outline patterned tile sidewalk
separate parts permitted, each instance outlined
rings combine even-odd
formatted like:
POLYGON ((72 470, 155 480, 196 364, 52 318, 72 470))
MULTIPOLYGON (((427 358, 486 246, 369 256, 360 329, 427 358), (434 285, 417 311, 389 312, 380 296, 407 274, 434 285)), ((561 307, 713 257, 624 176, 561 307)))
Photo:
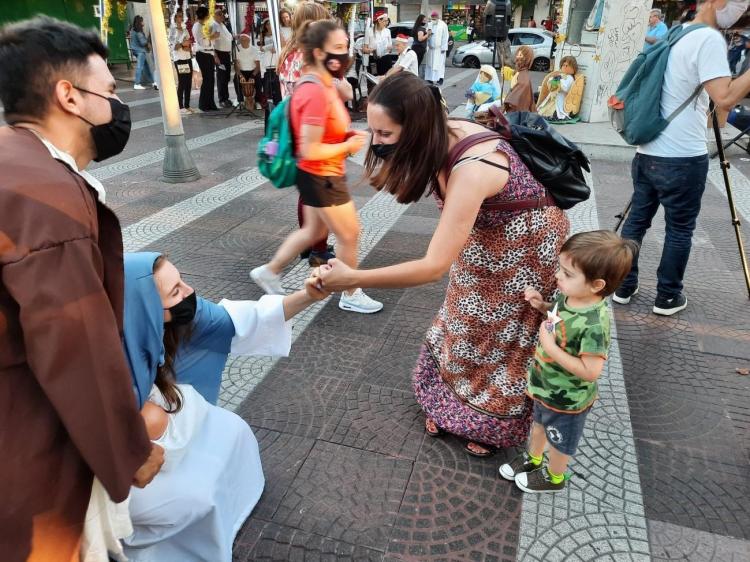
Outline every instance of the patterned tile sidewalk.
MULTIPOLYGON (((750 560, 750 493, 746 477, 750 456, 749 377, 738 376, 733 369, 750 364, 748 308, 724 196, 716 187, 708 186, 687 276, 688 310, 675 318, 657 318, 650 313, 663 228, 659 217, 643 248, 641 294, 630 307, 615 307, 616 339, 602 386, 602 398, 590 419, 569 492, 555 497, 526 497, 495 475, 501 456, 486 461, 467 457, 458 439, 430 439, 422 431, 423 416, 411 393, 410 376, 422 336, 443 298, 445 282, 408 290, 370 291, 386 305, 381 313, 369 317, 341 312, 334 297, 295 319, 293 354, 288 359, 230 358, 221 399, 251 424, 261 445, 267 484, 263 497, 239 535, 233 552, 236 560, 750 560)), ((126 247, 166 250, 196 289, 209 298, 257 298, 260 292, 247 278, 249 268, 268 259, 296 221, 296 194, 291 190, 274 190, 258 177, 251 158, 261 131, 252 120, 187 118, 186 131, 203 177, 198 182, 176 186, 159 183, 161 128, 144 125, 132 133, 135 141, 114 161, 97 167, 125 229, 126 247)), ((350 163, 350 181, 363 225, 362 267, 375 267, 422 256, 439 216, 430 199, 404 208, 360 182, 361 160, 350 163)), ((576 208, 571 216, 577 229, 610 228, 631 190, 627 164, 594 162, 595 199, 576 208)), ((736 196, 746 219, 750 190, 738 161, 736 196)), ((301 263, 286 271, 285 286, 297 288, 308 270, 301 263)), ((153 124, 154 103, 134 105, 134 120, 153 124)), ((452 71, 457 78, 450 99, 474 77, 452 71)), ((127 97, 148 100, 152 93, 127 97)))

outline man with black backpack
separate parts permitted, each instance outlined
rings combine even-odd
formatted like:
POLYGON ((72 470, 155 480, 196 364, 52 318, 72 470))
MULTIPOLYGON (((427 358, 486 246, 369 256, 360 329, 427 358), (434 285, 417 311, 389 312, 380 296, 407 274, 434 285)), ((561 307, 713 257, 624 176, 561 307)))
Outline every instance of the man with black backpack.
MULTIPOLYGON (((692 236, 700 209, 708 171, 706 135, 707 114, 710 98, 719 109, 729 110, 750 91, 750 72, 732 80, 726 54, 726 43, 718 30, 730 27, 746 12, 747 0, 698 0, 696 18, 681 29, 673 30, 665 42, 670 45, 661 87, 661 114, 665 126, 654 138, 644 143, 639 143, 632 167, 634 190, 631 211, 623 227, 622 236, 640 243, 660 205, 665 208, 665 237, 661 259, 657 274, 657 292, 653 312, 660 315, 672 315, 687 307, 687 299, 683 292, 683 278, 691 250, 692 236)), ((615 302, 626 305, 638 291, 638 265, 636 256, 629 274, 613 296, 615 302)), ((638 123, 627 123, 629 116, 626 98, 625 130, 637 133, 638 123)), ((621 84, 618 95, 628 89, 621 84)))

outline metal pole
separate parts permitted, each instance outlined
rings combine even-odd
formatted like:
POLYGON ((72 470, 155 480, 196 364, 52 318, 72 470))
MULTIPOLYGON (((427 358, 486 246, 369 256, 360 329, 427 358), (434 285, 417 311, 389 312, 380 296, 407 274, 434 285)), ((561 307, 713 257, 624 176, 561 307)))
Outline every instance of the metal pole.
POLYGON ((164 124, 166 148, 163 166, 163 181, 170 183, 181 183, 197 180, 200 176, 186 145, 172 69, 172 65, 167 40, 167 34, 162 9, 161 0, 147 0, 148 6, 149 24, 152 36, 152 43, 160 85, 159 92, 164 124))
POLYGON ((721 167, 723 175, 730 212, 732 224, 734 228, 740 255, 740 259, 743 270, 746 285, 748 293, 748 298, 750 298, 750 273, 741 232, 740 221, 734 203, 729 174, 728 172, 730 164, 726 158, 724 148, 721 137, 717 114, 711 103, 712 121, 721 167))
POLYGON ((620 228, 628 216, 632 206, 632 197, 630 198, 625 208, 620 213, 614 216, 619 220, 614 228, 614 232, 618 232, 620 228))

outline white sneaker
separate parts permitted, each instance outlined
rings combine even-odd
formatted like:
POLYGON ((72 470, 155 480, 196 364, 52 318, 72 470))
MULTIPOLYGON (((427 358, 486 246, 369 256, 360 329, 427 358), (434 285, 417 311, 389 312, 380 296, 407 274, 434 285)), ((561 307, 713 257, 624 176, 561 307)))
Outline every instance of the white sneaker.
POLYGON ((365 314, 369 314, 379 312, 383 307, 382 303, 374 300, 366 295, 361 289, 356 289, 350 296, 343 292, 339 302, 339 308, 343 310, 357 312, 365 314))
POLYGON ((134 84, 133 89, 136 90, 145 90, 146 88, 146 87, 139 84, 134 84))
POLYGON ((180 110, 180 114, 185 115, 191 115, 192 113, 189 109, 185 108, 181 108, 180 110))
POLYGON ((268 269, 266 265, 264 265, 251 270, 250 275, 251 279, 267 294, 272 295, 284 295, 285 292, 281 284, 281 276, 274 274, 268 269))

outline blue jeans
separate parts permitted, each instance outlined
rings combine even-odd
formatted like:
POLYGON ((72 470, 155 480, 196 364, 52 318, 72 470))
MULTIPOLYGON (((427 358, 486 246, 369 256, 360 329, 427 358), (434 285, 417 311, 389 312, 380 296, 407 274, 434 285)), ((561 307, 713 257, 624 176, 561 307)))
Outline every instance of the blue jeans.
POLYGON ((154 83, 154 81, 150 66, 147 59, 148 53, 144 51, 137 52, 137 60, 135 74, 135 84, 142 84, 142 79, 148 84, 154 83))
MULTIPOLYGON (((665 208, 665 236, 661 259, 657 272, 657 296, 670 299, 680 294, 683 288, 683 279, 692 246, 692 236, 700 209, 708 171, 708 155, 692 157, 660 157, 636 154, 631 170, 634 187, 631 209, 622 231, 622 237, 641 243, 660 204, 665 208)), ((624 290, 633 290, 638 284, 638 258, 636 255, 630 272, 621 285, 624 290)))

